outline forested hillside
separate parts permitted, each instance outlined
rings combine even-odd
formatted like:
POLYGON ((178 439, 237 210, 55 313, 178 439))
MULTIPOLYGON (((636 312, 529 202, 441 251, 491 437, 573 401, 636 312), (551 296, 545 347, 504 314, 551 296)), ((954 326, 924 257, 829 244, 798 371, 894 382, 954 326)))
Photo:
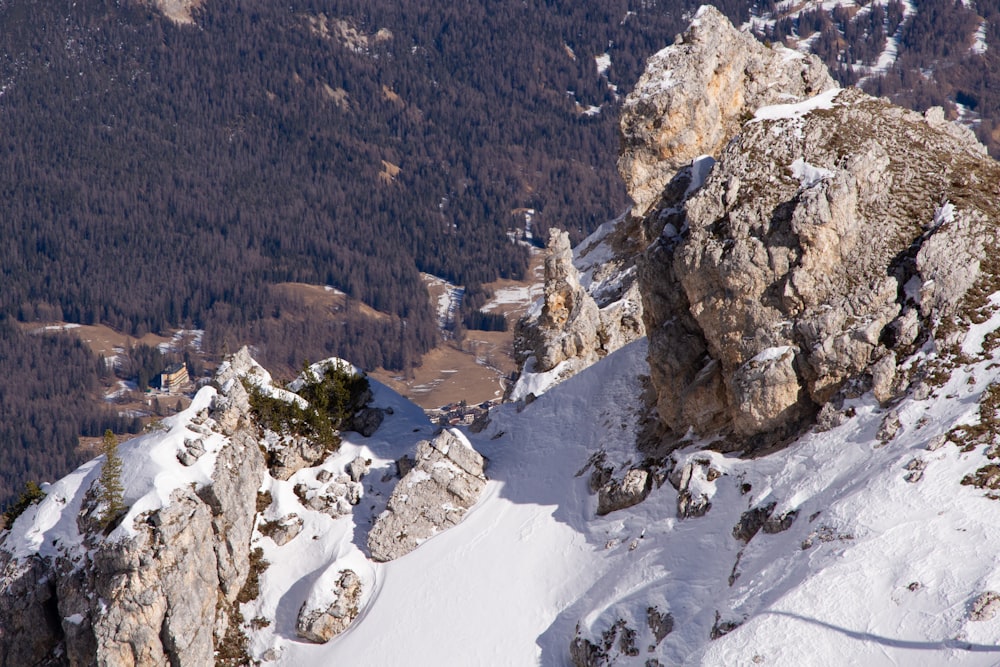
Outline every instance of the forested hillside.
MULTIPOLYGON (((525 210, 532 210, 530 232, 536 240, 552 225, 568 228, 577 240, 627 205, 614 165, 618 98, 635 82, 647 56, 673 39, 692 3, 667 7, 644 1, 422 3, 393 1, 210 0, 194 13, 194 24, 180 26, 138 1, 0 3, 0 220, 1 314, 17 319, 103 323, 133 335, 179 326, 204 328, 204 350, 213 354, 254 342, 264 363, 290 366, 337 353, 365 367, 407 368, 437 341, 436 322, 418 272, 425 271, 468 286, 522 274, 527 264, 525 210), (391 317, 374 319, 349 306, 333 323, 303 318, 273 285, 283 281, 330 284, 391 317)), ((25 446, 19 431, 51 417, 32 400, 16 416, 7 411, 0 451, 0 505, 28 478, 51 478, 77 462, 73 437, 50 439, 45 447, 25 446)), ((12 351, 28 344, 41 347, 30 355, 10 354, 0 393, 8 396, 41 366, 60 367, 58 350, 0 327, 12 351)))
POLYGON ((138 431, 141 426, 138 419, 121 416, 110 406, 105 407, 94 402, 93 395, 98 386, 98 375, 108 372, 102 360, 96 359, 78 339, 65 335, 31 336, 23 333, 8 319, 0 318, 0 413, 0 506, 17 495, 26 480, 54 480, 80 463, 81 456, 76 450, 79 435, 100 436, 107 427, 121 433, 138 431))
MULTIPOLYGON (((133 335, 180 326, 205 329, 204 350, 211 355, 253 342, 263 363, 296 367, 304 360, 339 354, 364 367, 409 368, 439 339, 420 270, 469 287, 469 304, 477 303, 476 285, 523 273, 528 259, 520 239, 543 240, 549 227, 565 227, 576 241, 628 205, 615 168, 618 101, 636 81, 646 59, 683 29, 698 0, 539 0, 459 3, 400 0, 204 0, 189 24, 179 25, 138 0, 0 2, 0 225, 1 315, 24 321, 62 320, 106 324, 133 335), (316 322, 272 285, 286 281, 334 285, 353 301, 335 320, 316 322), (362 302, 389 315, 385 318, 366 317, 362 302)), ((996 79, 997 0, 963 4, 942 0, 892 1, 818 7, 758 27, 761 37, 803 44, 820 53, 846 83, 864 79, 865 87, 919 108, 940 103, 978 123, 977 132, 990 144, 1000 101, 996 79), (885 77, 869 75, 890 40, 900 48, 885 77)), ((777 12, 778 4, 729 0, 716 4, 737 24, 777 12)), ((0 382, 0 394, 14 390, 34 371, 14 356, 0 382)), ((2 460, 14 440, 0 440, 0 470, 10 469, 2 460)))
POLYGON ((943 106, 950 117, 971 126, 994 157, 1000 155, 1000 54, 995 47, 1000 41, 1000 2, 996 0, 978 0, 974 2, 954 2, 950 0, 878 0, 874 2, 798 3, 791 5, 764 0, 755 6, 755 32, 761 38, 808 50, 820 56, 843 85, 858 85, 871 94, 887 97, 898 104, 920 110, 933 106, 943 106))
MULTIPOLYGON (((218 351, 229 334, 245 332, 269 313, 268 283, 291 281, 334 285, 364 303, 407 320, 401 334, 383 342, 383 355, 362 362, 391 365, 415 361, 434 341, 433 320, 418 270, 466 284, 522 274, 527 253, 512 240, 525 224, 515 210, 532 208, 536 236, 553 224, 570 229, 578 239, 627 204, 612 165, 616 142, 615 86, 630 87, 646 57, 679 30, 681 7, 668 11, 645 3, 480 3, 428 8, 422 3, 376 2, 207 2, 195 14, 196 25, 175 25, 150 7, 99 0, 75 3, 6 4, 0 11, 0 118, 8 139, 0 145, 0 225, 8 242, 0 252, 6 280, 0 311, 28 320, 56 315, 73 322, 101 322, 134 334, 183 324, 205 329, 208 349, 218 351), (594 57, 608 52, 611 67, 600 74, 594 57)), ((347 340, 335 351, 352 356, 347 340)))

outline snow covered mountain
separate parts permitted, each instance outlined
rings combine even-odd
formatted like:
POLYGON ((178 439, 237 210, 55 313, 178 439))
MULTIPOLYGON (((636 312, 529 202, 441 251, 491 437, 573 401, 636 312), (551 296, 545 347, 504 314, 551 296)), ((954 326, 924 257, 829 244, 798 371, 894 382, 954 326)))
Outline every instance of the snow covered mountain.
POLYGON ((245 351, 235 356, 186 411, 121 447, 124 514, 103 529, 99 458, 52 485, 0 535, 0 665, 55 664, 162 665, 576 665, 994 665, 1000 663, 1000 534, 994 528, 1000 494, 1000 288, 997 271, 999 169, 969 133, 933 111, 917 115, 833 83, 814 59, 754 42, 705 8, 682 39, 655 58, 626 105, 622 169, 639 206, 572 255, 556 237, 545 298, 525 328, 536 360, 561 354, 573 373, 522 374, 522 399, 497 407, 470 432, 435 429, 419 409, 376 382, 369 393, 342 362, 326 361, 288 388, 279 388, 245 351), (314 411, 342 393, 315 389, 330 371, 356 391, 339 420, 341 443, 331 445, 314 411), (625 341, 633 326, 632 293, 640 295, 643 337, 625 341))

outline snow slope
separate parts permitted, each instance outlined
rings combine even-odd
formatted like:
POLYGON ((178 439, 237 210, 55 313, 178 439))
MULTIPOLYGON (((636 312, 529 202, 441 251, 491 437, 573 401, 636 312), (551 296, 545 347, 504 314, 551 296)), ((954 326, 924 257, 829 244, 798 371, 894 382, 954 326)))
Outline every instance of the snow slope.
MULTIPOLYGON (((375 405, 393 410, 372 438, 348 434, 341 450, 321 465, 300 471, 286 482, 270 479, 264 484, 275 500, 263 520, 294 512, 305 520, 304 531, 282 548, 258 533, 254 538, 271 564, 262 576, 260 597, 242 607, 245 619, 258 621, 250 632, 252 654, 271 665, 558 666, 569 664, 569 646, 575 635, 599 645, 618 625, 634 632, 633 648, 615 638, 606 652, 613 664, 743 665, 994 665, 1000 663, 1000 617, 977 622, 969 618, 973 602, 983 591, 1000 590, 998 504, 960 480, 986 463, 987 442, 963 449, 942 437, 958 425, 978 422, 980 401, 1000 370, 984 343, 1000 321, 988 317, 964 340, 969 355, 944 384, 921 399, 910 397, 888 410, 866 394, 844 407, 853 417, 827 432, 811 432, 784 450, 751 461, 701 449, 698 441, 674 454, 678 468, 690 463, 708 472, 694 490, 709 495, 712 505, 706 516, 681 520, 676 516, 677 491, 665 481, 640 505, 596 518, 596 497, 588 491, 589 463, 598 451, 619 475, 640 460, 635 450, 646 342, 632 343, 520 409, 512 403, 493 410, 488 428, 468 438, 489 460, 490 481, 480 501, 458 526, 439 534, 397 561, 376 564, 366 558, 367 529, 393 489, 393 461, 435 431, 418 408, 374 381, 375 405), (323 645, 310 644, 295 635, 295 619, 304 601, 322 601, 342 568, 353 568, 365 584, 360 616, 344 634, 323 645), (323 468, 336 474, 358 454, 373 460, 361 502, 350 515, 335 520, 301 506, 292 487, 314 480, 323 468), (744 512, 773 504, 772 517, 796 515, 787 531, 756 534, 746 543, 733 536, 744 512), (650 607, 672 618, 673 630, 658 643, 646 619, 650 607)), ((136 508, 165 502, 175 484, 203 483, 207 470, 178 466, 174 457, 195 412, 214 391, 206 388, 191 409, 166 422, 166 428, 122 445, 128 501, 136 508)), ((6 547, 20 544, 24 555, 53 548, 56 540, 67 550, 77 539, 74 517, 85 488, 100 468, 93 461, 48 489, 48 498, 24 514, 7 537, 6 547)), ((911 364, 933 364, 936 352, 928 347, 911 364)))
MULTIPOLYGON (((282 618, 268 638, 283 650, 275 664, 436 665, 565 665, 575 630, 595 641, 620 618, 636 631, 637 656, 618 655, 615 664, 644 665, 653 656, 665 664, 712 665, 762 664, 993 665, 1000 662, 1000 619, 970 622, 970 604, 982 591, 1000 588, 998 505, 959 481, 985 462, 981 447, 965 453, 951 442, 932 452, 926 448, 954 425, 978 420, 978 400, 998 372, 987 358, 957 369, 949 383, 925 400, 907 400, 897 408, 900 432, 885 445, 875 436, 887 414, 869 395, 854 401, 855 418, 826 433, 810 433, 786 450, 752 461, 700 450, 695 442, 677 458, 704 461, 723 474, 711 484, 713 507, 704 518, 676 519, 677 492, 666 482, 642 504, 598 519, 583 470, 593 452, 604 449, 618 469, 631 463, 646 345, 639 341, 553 389, 518 413, 511 404, 494 411, 491 426, 471 440, 490 460, 491 481, 482 499, 459 526, 439 535, 396 562, 368 566, 376 585, 361 616, 345 634, 320 647, 296 640, 282 618), (775 502, 774 515, 799 512, 790 529, 776 534, 759 533, 745 545, 731 533, 744 511, 775 502), (674 629, 657 647, 645 620, 650 605, 673 616, 674 629), (916 458, 925 466, 920 482, 906 482, 907 465, 916 458), (739 626, 712 642, 710 633, 727 622, 739 626)), ((337 539, 350 563, 358 563, 363 553, 353 521, 346 517, 315 540, 297 538, 275 562, 300 564, 303 545, 337 539)), ((274 565, 264 581, 293 580, 274 565)))

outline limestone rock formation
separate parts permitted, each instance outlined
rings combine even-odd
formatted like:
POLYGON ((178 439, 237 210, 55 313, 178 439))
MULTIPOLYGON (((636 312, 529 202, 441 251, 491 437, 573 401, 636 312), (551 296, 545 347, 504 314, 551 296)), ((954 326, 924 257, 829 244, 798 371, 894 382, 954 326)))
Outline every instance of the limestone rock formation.
POLYGON ((269 521, 262 524, 259 528, 260 533, 272 539, 277 546, 283 546, 292 540, 300 534, 304 524, 304 520, 296 514, 291 513, 273 521, 269 521))
POLYGON ((415 464, 397 484, 389 499, 386 511, 379 516, 369 533, 367 542, 372 558, 377 561, 389 561, 404 555, 438 532, 458 523, 479 497, 486 484, 485 460, 458 431, 445 430, 432 440, 418 443, 415 464))
POLYGON ((544 389, 577 373, 605 356, 644 335, 641 301, 635 279, 635 259, 641 247, 635 232, 637 225, 635 220, 622 218, 605 224, 574 251, 570 246, 568 233, 551 229, 545 266, 544 302, 540 310, 529 314, 518 323, 515 332, 515 355, 521 367, 520 382, 509 389, 508 397, 515 400, 526 396, 532 375, 558 372, 556 376, 538 386, 532 386, 532 390, 544 389))
POLYGON ((875 387, 879 400, 888 401, 896 389, 895 357, 927 339, 941 320, 954 314, 981 276, 980 259, 996 242, 990 231, 998 220, 993 190, 1000 171, 969 131, 944 121, 938 110, 918 115, 851 89, 832 89, 803 102, 756 108, 776 99, 745 92, 801 82, 793 97, 829 88, 826 75, 796 59, 794 73, 776 62, 755 69, 760 52, 774 53, 721 23, 714 10, 705 9, 682 41, 654 57, 623 118, 623 127, 652 126, 657 113, 662 120, 655 134, 630 133, 624 154, 658 155, 666 173, 675 171, 691 136, 718 136, 720 143, 732 138, 698 189, 689 172, 678 173, 643 222, 648 237, 655 240, 638 263, 657 412, 667 432, 679 437, 688 431, 729 433, 722 449, 758 449, 782 442, 811 421, 822 406, 843 391, 859 392, 875 387), (687 80, 690 62, 714 63, 720 73, 699 85, 731 91, 742 111, 730 119, 707 112, 688 117, 675 110, 690 107, 689 92, 672 82, 687 80), (749 63, 735 69, 757 72, 733 89, 729 63, 749 63), (711 118, 718 132, 702 128, 711 118))
POLYGON ((752 35, 735 29, 719 11, 710 6, 702 6, 689 28, 675 43, 650 58, 646 70, 624 103, 621 120, 623 144, 619 167, 638 214, 646 213, 676 172, 701 155, 716 156, 738 131, 746 117, 762 106, 800 100, 837 86, 819 59, 780 47, 772 49, 755 40, 752 35))
POLYGON ((363 492, 363 486, 357 481, 352 480, 348 474, 340 474, 335 477, 321 474, 317 484, 298 483, 293 490, 301 502, 307 508, 322 512, 334 518, 351 513, 353 507, 360 502, 363 492))
POLYGON ((604 515, 614 511, 635 505, 643 501, 652 489, 653 479, 649 471, 639 468, 635 468, 627 471, 622 479, 612 479, 605 483, 598 491, 598 507, 596 511, 597 515, 604 515))
POLYGON ((358 606, 362 590, 361 580, 354 571, 347 569, 342 570, 330 593, 333 599, 327 606, 318 609, 310 607, 309 602, 304 603, 299 612, 296 624, 296 631, 299 636, 315 643, 323 643, 344 631, 357 616, 359 612, 358 606))
POLYGON ((301 469, 313 466, 322 462, 330 453, 329 449, 322 443, 314 439, 292 434, 268 434, 272 436, 266 440, 269 454, 268 461, 272 476, 279 480, 286 480, 301 469))
POLYGON ((164 507, 138 515, 126 533, 113 540, 105 540, 96 519, 89 514, 97 504, 85 502, 76 522, 83 538, 80 547, 22 558, 0 544, 0 664, 9 665, 53 663, 119 665, 213 664, 217 644, 229 625, 229 612, 248 576, 250 539, 255 519, 255 499, 266 469, 248 414, 239 410, 246 405, 242 384, 235 382, 185 428, 213 438, 216 458, 211 482, 200 487, 184 486, 174 490, 164 507))
POLYGON ((593 363, 597 358, 597 343, 600 317, 596 303, 580 285, 578 272, 573 264, 573 256, 568 234, 554 228, 550 233, 544 270, 545 282, 543 307, 531 332, 530 348, 535 360, 532 371, 547 372, 566 360, 577 358, 584 364, 593 363))
MULTIPOLYGON (((307 382, 307 375, 320 379, 327 370, 327 365, 335 365, 348 372, 361 373, 352 365, 339 359, 331 359, 315 364, 293 381, 284 389, 275 386, 270 375, 251 358, 248 350, 244 347, 221 367, 216 381, 225 388, 244 382, 256 387, 267 396, 291 403, 297 403, 304 407, 308 405, 305 399, 297 394, 307 382)), ((314 438, 287 432, 277 433, 269 430, 264 433, 263 443, 267 450, 267 462, 271 475, 279 480, 285 481, 301 469, 318 465, 332 453, 328 444, 314 438)), ((338 426, 343 430, 353 430, 369 438, 383 422, 385 413, 382 409, 368 405, 373 399, 372 389, 368 388, 351 396, 345 410, 349 417, 338 426)), ((249 411, 249 399, 241 388, 240 406, 245 402, 249 411)), ((188 454, 183 454, 186 460, 192 457, 188 454)))

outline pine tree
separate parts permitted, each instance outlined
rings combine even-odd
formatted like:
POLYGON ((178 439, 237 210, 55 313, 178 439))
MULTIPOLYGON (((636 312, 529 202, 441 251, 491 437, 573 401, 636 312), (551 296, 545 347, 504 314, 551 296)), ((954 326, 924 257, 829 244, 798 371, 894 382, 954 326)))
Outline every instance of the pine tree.
POLYGON ((109 429, 105 431, 101 447, 102 452, 105 456, 105 461, 102 467, 99 483, 99 490, 98 499, 103 508, 100 520, 102 528, 107 529, 124 514, 127 508, 123 498, 123 488, 121 480, 122 462, 117 452, 118 442, 114 433, 109 429))

